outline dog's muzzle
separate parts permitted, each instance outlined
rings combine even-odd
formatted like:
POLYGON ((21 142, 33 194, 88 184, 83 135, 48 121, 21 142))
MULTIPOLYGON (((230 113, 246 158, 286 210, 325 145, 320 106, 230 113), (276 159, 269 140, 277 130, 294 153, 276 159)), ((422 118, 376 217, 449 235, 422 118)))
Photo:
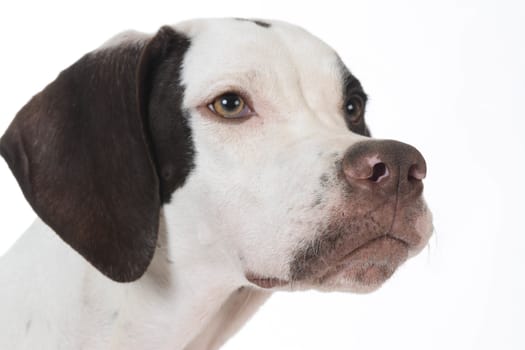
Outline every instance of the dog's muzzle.
POLYGON ((420 152, 411 146, 397 141, 385 140, 368 140, 354 144, 348 149, 340 162, 338 173, 341 197, 323 216, 314 239, 308 242, 295 251, 290 266, 290 275, 288 280, 250 276, 249 281, 265 288, 293 286, 295 288, 317 288, 335 290, 369 291, 376 288, 393 274, 397 267, 403 263, 408 257, 420 251, 427 242, 432 230, 431 217, 422 197, 423 181, 426 175, 426 163, 420 152))

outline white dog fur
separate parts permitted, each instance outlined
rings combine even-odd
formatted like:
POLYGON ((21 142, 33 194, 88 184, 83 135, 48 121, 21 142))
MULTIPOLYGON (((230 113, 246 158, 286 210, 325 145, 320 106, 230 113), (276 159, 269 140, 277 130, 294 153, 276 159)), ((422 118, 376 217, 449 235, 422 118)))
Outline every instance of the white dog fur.
MULTIPOLYGON (((301 248, 321 237, 320 227, 328 226, 338 208, 353 200, 341 190, 343 183, 337 165, 350 147, 358 142, 371 140, 368 136, 350 131, 341 110, 344 86, 341 60, 331 48, 302 29, 282 22, 258 22, 229 19, 186 21, 171 28, 187 37, 191 43, 183 58, 179 82, 184 88, 182 107, 186 110, 194 150, 193 167, 184 182, 162 206, 159 215, 159 234, 154 257, 144 274, 136 282, 120 283, 108 278, 67 244, 42 219, 37 219, 0 262, 0 349, 217 349, 246 322, 273 291, 308 289, 363 291, 373 290, 380 285, 366 285, 341 273, 321 283, 285 283, 291 279, 290 265, 301 248), (254 113, 240 122, 220 119, 207 107, 214 97, 231 90, 243 92, 254 113), (259 285, 253 281, 261 277, 259 285)), ((432 231, 431 215, 419 195, 407 209, 402 226, 411 227, 419 238, 410 248, 408 254, 413 256, 424 247, 432 231)), ((94 54, 131 45, 146 45, 153 35, 127 32, 102 45, 94 54)))

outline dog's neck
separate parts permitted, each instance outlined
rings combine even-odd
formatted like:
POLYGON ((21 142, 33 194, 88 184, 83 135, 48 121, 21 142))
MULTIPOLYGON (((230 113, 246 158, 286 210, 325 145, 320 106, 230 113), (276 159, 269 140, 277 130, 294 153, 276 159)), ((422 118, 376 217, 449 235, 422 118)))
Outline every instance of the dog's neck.
POLYGON ((242 326, 272 293, 261 290, 239 286, 239 281, 231 274, 234 267, 227 264, 228 255, 221 252, 221 246, 217 249, 211 248, 201 242, 187 242, 189 236, 198 241, 202 232, 185 232, 183 225, 177 225, 178 232, 167 232, 165 218, 162 214, 157 251, 151 265, 144 276, 139 280, 129 285, 123 309, 115 328, 116 333, 112 338, 119 342, 112 344, 116 348, 142 348, 195 350, 200 349, 217 349, 242 326), (208 255, 204 260, 201 256, 191 256, 185 254, 198 255, 199 253, 208 255), (194 244, 199 244, 205 248, 197 251, 194 244), (177 244, 173 246, 169 240, 176 240, 177 244), (193 243, 192 250, 184 247, 193 243))
POLYGON ((235 333, 272 293, 243 286, 235 277, 219 249, 196 248, 188 249, 189 239, 198 239, 198 230, 185 231, 192 223, 177 226, 177 232, 166 232, 166 225, 161 223, 157 251, 149 268, 139 280, 129 283, 113 282, 95 269, 66 244, 46 225, 38 218, 33 225, 3 258, 0 267, 0 276, 7 284, 0 289, 0 300, 10 301, 2 305, 5 317, 0 316, 0 329, 6 329, 10 337, 0 339, 0 348, 13 348, 14 344, 26 344, 28 348, 44 348, 137 349, 181 350, 216 349, 235 333), (20 279, 20 272, 32 278, 20 279), (179 244, 170 244, 169 240, 174 240, 179 244), (26 283, 11 283, 20 280, 26 283))
POLYGON ((272 293, 258 290, 247 287, 242 287, 227 294, 225 289, 217 288, 187 289, 169 297, 170 293, 156 293, 149 290, 149 286, 142 286, 127 293, 128 300, 123 307, 123 314, 119 319, 112 337, 113 341, 112 346, 117 349, 123 348, 130 349, 152 348, 159 349, 210 350, 217 349, 236 333, 267 299, 272 293))
POLYGON ((203 326, 201 331, 184 350, 188 350, 217 349, 242 327, 245 323, 267 299, 271 293, 244 287, 242 287, 230 295, 217 312, 213 314, 209 321, 203 326))

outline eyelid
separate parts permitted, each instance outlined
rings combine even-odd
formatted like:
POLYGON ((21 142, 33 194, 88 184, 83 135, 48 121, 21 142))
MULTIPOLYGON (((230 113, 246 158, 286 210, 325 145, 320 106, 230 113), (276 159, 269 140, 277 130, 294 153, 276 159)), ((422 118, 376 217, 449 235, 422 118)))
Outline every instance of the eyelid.
POLYGON ((357 90, 358 91, 354 91, 350 92, 349 97, 349 98, 358 97, 360 98, 364 106, 366 104, 368 97, 363 91, 357 90))
POLYGON ((202 104, 207 107, 209 104, 213 104, 214 100, 220 96, 228 93, 232 93, 236 94, 244 100, 245 104, 249 106, 252 111, 253 109, 253 105, 252 100, 249 93, 244 89, 237 86, 225 86, 219 89, 215 89, 212 93, 208 94, 206 98, 204 98, 205 103, 202 104))

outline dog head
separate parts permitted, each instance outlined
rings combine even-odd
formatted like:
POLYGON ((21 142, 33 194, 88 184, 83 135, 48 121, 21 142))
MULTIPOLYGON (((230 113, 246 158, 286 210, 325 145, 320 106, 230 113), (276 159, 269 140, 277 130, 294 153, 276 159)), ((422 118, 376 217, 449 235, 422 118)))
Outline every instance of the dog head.
POLYGON ((364 117, 367 97, 358 79, 352 75, 332 49, 300 28, 285 23, 229 19, 196 20, 161 29, 153 36, 129 32, 119 35, 66 69, 20 111, 0 141, 0 149, 34 210, 54 231, 105 275, 117 281, 133 281, 143 275, 155 252, 161 210, 171 231, 194 226, 192 230, 217 251, 225 252, 235 280, 264 288, 310 288, 367 291, 377 287, 390 276, 399 265, 425 245, 432 231, 431 216, 422 197, 422 180, 427 172, 424 159, 414 147, 396 141, 371 139, 364 117))

